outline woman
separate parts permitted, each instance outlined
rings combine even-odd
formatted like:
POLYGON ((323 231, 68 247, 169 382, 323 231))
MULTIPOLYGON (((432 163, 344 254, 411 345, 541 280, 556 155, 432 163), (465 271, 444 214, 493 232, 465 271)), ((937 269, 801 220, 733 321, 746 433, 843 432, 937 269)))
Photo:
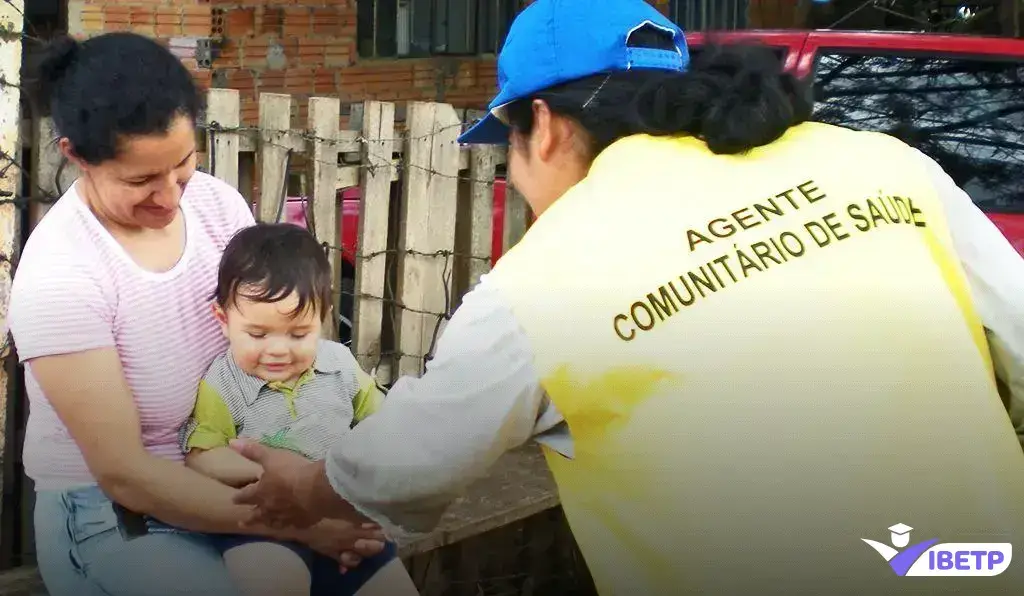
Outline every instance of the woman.
POLYGON ((767 49, 708 48, 691 65, 682 31, 641 0, 537 0, 517 16, 498 60, 500 90, 487 117, 461 138, 470 143, 510 142, 510 176, 538 217, 525 236, 467 296, 451 320, 424 377, 398 380, 379 414, 338 442, 324 465, 314 465, 255 445, 239 444, 239 451, 265 466, 261 481, 240 493, 236 501, 258 505, 258 521, 306 524, 327 516, 378 521, 390 528, 428 529, 448 502, 507 450, 534 438, 542 443, 569 521, 601 594, 764 594, 1011 593, 1020 589, 1023 566, 1008 563, 1024 544, 1024 457, 993 380, 993 372, 1013 390, 1012 420, 1019 430, 1024 346, 1024 266, 1007 241, 934 162, 891 137, 810 123, 810 99, 767 49), (918 540, 890 561, 861 543, 863 538, 885 540, 902 521, 914 527, 918 540), (914 582, 907 574, 999 575, 981 580, 914 582))
MULTIPOLYGON (((232 503, 233 490, 184 467, 177 443, 178 429, 192 410, 199 379, 226 344, 209 307, 221 252, 234 231, 254 223, 249 206, 229 185, 196 170, 196 122, 201 100, 188 71, 169 51, 144 37, 116 32, 80 43, 67 39, 57 42, 40 65, 40 103, 52 113, 62 151, 82 174, 42 220, 27 242, 13 284, 8 321, 25 371, 31 405, 24 450, 25 469, 36 486, 35 526, 38 561, 49 593, 54 596, 200 594, 221 596, 233 593, 221 557, 203 533, 238 533, 247 509, 232 503), (148 528, 131 523, 137 517, 126 510, 146 515, 148 528)), ((350 565, 363 564, 345 578, 349 590, 385 564, 392 579, 404 574, 392 551, 384 552, 375 532, 332 521, 299 531, 253 526, 244 531, 303 542, 324 554, 321 575, 334 595, 340 593, 339 556, 350 565)))

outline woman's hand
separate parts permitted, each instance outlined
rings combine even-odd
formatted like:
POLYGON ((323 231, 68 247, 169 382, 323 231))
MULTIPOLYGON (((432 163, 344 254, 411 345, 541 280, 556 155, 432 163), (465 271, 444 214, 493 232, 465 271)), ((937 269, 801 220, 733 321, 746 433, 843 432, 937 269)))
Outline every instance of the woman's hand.
MULTIPOLYGON (((306 528, 329 516, 329 508, 317 507, 315 491, 317 477, 323 475, 322 463, 311 462, 299 454, 285 450, 270 448, 250 440, 239 439, 232 442, 232 448, 262 469, 260 480, 241 489, 234 497, 234 503, 253 506, 249 524, 262 524, 274 528, 283 528, 287 527, 306 528)), ((336 500, 340 500, 332 491, 328 491, 336 500)))
MULTIPOLYGON (((168 524, 199 532, 220 533, 238 533, 240 524, 250 515, 250 508, 234 504, 232 498, 236 490, 172 460, 155 456, 148 452, 142 438, 142 428, 134 399, 125 378, 118 353, 112 347, 68 354, 31 359, 28 364, 47 398, 81 451, 90 471, 108 496, 128 509, 153 516, 168 524)), ((265 536, 271 529, 251 526, 247 533, 265 536)))
POLYGON ((311 462, 298 454, 289 451, 272 449, 255 441, 246 439, 231 440, 231 447, 264 470, 259 480, 241 489, 234 498, 234 502, 253 507, 249 522, 278 528, 293 527, 308 527, 322 519, 344 519, 354 523, 372 521, 360 514, 335 493, 328 480, 323 461, 311 462))
POLYGON ((370 523, 357 526, 340 520, 323 520, 299 532, 298 539, 315 551, 338 562, 342 573, 359 565, 363 558, 371 557, 382 552, 385 547, 385 536, 379 526, 370 523))

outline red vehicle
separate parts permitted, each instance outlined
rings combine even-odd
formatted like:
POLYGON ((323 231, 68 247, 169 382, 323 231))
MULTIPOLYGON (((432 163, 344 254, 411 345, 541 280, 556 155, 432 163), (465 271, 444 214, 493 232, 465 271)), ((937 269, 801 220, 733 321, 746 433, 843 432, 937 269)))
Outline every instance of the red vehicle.
MULTIPOLYGON (((693 56, 709 41, 757 42, 775 48, 785 68, 813 81, 816 106, 814 119, 853 128, 885 132, 904 140, 935 159, 989 217, 1020 253, 1024 255, 1024 99, 1024 40, 1017 39, 935 34, 878 32, 748 30, 744 31, 687 35, 693 56)), ((355 253, 359 211, 359 189, 350 189, 343 193, 342 239, 346 250, 346 273, 353 273, 351 255, 355 253)), ((505 187, 501 180, 495 186, 492 263, 501 255, 505 187)), ((288 220, 304 224, 301 202, 294 200, 288 206, 288 220)), ((848 160, 856 168, 855 156, 837 155, 836 159, 848 160)), ((341 315, 346 320, 350 310, 342 306, 341 315)))
MULTIPOLYGON (((343 250, 344 270, 354 272, 354 255, 356 254, 360 205, 360 187, 352 187, 339 191, 338 195, 341 200, 342 210, 340 226, 343 250)), ((506 182, 503 177, 497 177, 494 184, 492 246, 491 265, 493 266, 503 251, 504 214, 506 182)), ((306 225, 305 204, 300 197, 289 197, 286 206, 286 221, 304 226, 306 225)))
MULTIPOLYGON (((339 336, 342 342, 348 342, 351 336, 353 305, 355 285, 355 259, 358 237, 361 189, 357 186, 338 191, 341 205, 341 219, 339 224, 342 241, 342 278, 340 290, 341 295, 339 307, 339 336)), ((506 183, 504 177, 497 177, 493 186, 493 222, 491 256, 492 267, 504 250, 504 218, 506 183)), ((306 227, 306 202, 300 197, 289 197, 286 204, 285 221, 306 227)), ((393 186, 393 193, 398 190, 398 186, 393 186)))

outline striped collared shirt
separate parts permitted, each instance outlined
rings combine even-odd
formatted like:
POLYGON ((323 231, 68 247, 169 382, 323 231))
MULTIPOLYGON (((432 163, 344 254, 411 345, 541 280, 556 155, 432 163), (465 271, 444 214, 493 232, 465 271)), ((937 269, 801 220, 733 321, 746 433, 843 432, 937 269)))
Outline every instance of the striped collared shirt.
POLYGON ((358 422, 378 408, 383 396, 373 379, 361 369, 348 348, 336 342, 321 340, 313 366, 303 374, 293 386, 278 382, 269 382, 246 373, 235 363, 229 351, 217 357, 200 383, 195 410, 181 430, 179 440, 183 452, 188 453, 192 448, 209 449, 227 446, 232 438, 246 438, 256 440, 267 446, 293 450, 311 459, 321 459, 336 440, 358 422))

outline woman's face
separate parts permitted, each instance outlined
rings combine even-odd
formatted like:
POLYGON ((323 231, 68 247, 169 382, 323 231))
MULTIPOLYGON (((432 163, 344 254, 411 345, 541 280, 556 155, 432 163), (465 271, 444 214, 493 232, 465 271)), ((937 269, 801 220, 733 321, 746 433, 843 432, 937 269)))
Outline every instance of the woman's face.
POLYGON ((196 167, 196 144, 194 124, 190 118, 181 116, 174 120, 166 133, 124 138, 116 158, 95 165, 87 164, 74 157, 73 149, 65 138, 61 141, 64 152, 83 172, 85 198, 92 210, 102 219, 128 229, 161 229, 171 224, 177 215, 181 196, 196 167))
POLYGON ((533 127, 530 135, 526 136, 514 131, 510 133, 508 161, 509 177, 513 186, 522 194, 534 213, 538 216, 567 191, 586 176, 590 164, 581 149, 580 138, 575 125, 567 119, 553 114, 544 101, 536 100, 533 106, 533 127))

